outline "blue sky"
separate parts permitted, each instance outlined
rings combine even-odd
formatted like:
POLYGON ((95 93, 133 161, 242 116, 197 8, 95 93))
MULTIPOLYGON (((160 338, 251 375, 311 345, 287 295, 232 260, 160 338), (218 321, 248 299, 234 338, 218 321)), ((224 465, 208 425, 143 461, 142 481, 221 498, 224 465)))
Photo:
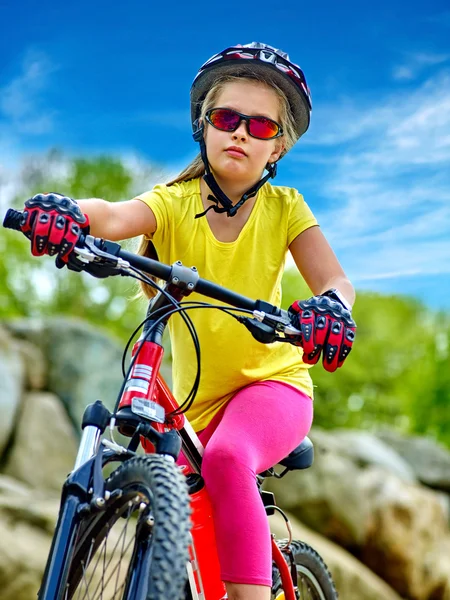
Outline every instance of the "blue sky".
POLYGON ((198 151, 190 135, 189 88, 199 66, 214 53, 237 42, 264 41, 286 51, 304 69, 313 97, 312 125, 306 135, 280 163, 277 183, 298 188, 312 208, 343 266, 357 288, 416 295, 434 308, 450 306, 450 8, 447 1, 337 2, 306 3, 299 0, 275 3, 199 2, 156 3, 133 0, 115 5, 105 1, 72 3, 0 0, 0 199, 3 211, 23 157, 57 147, 68 155, 107 153, 165 166, 170 173, 180 170, 198 151))

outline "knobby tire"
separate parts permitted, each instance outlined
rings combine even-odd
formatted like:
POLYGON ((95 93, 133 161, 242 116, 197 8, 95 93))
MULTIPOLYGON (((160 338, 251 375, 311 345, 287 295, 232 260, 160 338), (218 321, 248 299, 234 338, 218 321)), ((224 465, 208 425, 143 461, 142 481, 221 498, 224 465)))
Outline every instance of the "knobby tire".
POLYGON ((79 526, 70 563, 66 585, 61 600, 176 600, 182 599, 186 576, 186 565, 190 538, 189 499, 185 479, 174 464, 158 455, 131 458, 117 468, 106 480, 105 487, 112 494, 103 511, 85 516, 79 526), (119 556, 114 560, 110 559, 111 545, 119 556), (122 530, 120 535, 112 535, 113 528, 122 530))
MULTIPOLYGON (((296 595, 299 600, 338 600, 338 595, 335 586, 328 568, 323 560, 317 552, 310 546, 300 541, 292 541, 289 547, 292 553, 295 565, 297 578, 297 588, 296 595)), ((284 600, 283 588, 279 571, 275 564, 273 566, 273 580, 271 600, 284 600)), ((288 540, 278 540, 277 544, 283 553, 289 565, 291 564, 289 556, 282 550, 286 545, 288 540)))

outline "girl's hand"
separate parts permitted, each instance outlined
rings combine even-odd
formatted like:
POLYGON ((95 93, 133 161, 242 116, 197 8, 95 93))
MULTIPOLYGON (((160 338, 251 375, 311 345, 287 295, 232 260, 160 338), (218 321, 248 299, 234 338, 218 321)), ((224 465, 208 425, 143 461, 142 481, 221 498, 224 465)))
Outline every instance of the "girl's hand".
POLYGON ((82 213, 75 200, 57 193, 49 193, 47 194, 38 194, 29 199, 25 203, 24 220, 21 226, 21 230, 31 241, 31 251, 34 256, 40 256, 44 254, 53 255, 57 254, 56 263, 58 267, 64 266, 82 232, 86 236, 89 232, 89 220, 87 215, 82 213))
POLYGON ((351 350, 355 336, 356 324, 352 318, 350 311, 343 307, 341 303, 324 296, 319 295, 306 300, 294 302, 288 310, 293 326, 302 331, 302 338, 298 345, 302 345, 304 352, 303 361, 308 364, 316 364, 322 352, 323 365, 326 370, 332 372, 341 366, 351 350))

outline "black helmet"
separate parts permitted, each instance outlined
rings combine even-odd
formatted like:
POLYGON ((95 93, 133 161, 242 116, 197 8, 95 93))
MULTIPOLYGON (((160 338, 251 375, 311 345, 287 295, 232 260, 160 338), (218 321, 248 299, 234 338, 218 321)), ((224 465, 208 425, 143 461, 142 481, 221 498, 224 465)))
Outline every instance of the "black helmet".
POLYGON ((267 180, 276 176, 276 163, 265 165, 269 173, 245 193, 237 204, 233 205, 231 201, 220 188, 211 171, 206 152, 206 146, 203 135, 203 126, 199 121, 202 103, 215 81, 222 75, 247 76, 255 73, 260 74, 264 78, 270 76, 271 81, 275 82, 287 97, 296 127, 297 140, 308 130, 312 106, 311 96, 305 77, 300 67, 289 60, 288 54, 264 43, 253 42, 249 44, 232 46, 215 55, 203 64, 196 76, 191 87, 191 117, 194 139, 200 143, 201 154, 206 172, 203 177, 213 193, 207 198, 217 203, 195 217, 203 217, 210 208, 218 212, 226 212, 230 217, 234 216, 247 199, 253 197, 267 180))
POLYGON ((305 133, 309 126, 312 105, 310 92, 304 75, 300 67, 289 60, 288 54, 264 43, 253 42, 249 44, 232 46, 215 55, 202 65, 193 82, 191 89, 191 118, 194 131, 196 130, 196 122, 200 115, 201 105, 207 93, 217 78, 222 75, 244 76, 250 73, 260 73, 263 77, 270 73, 272 79, 286 94, 294 118, 298 138, 305 133))

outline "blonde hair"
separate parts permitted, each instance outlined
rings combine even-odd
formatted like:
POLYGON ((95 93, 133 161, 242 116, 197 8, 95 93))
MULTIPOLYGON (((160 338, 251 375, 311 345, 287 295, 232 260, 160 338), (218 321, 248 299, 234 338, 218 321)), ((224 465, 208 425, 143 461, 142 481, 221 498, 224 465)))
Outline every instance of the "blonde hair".
MULTIPOLYGON (((217 99, 224 88, 228 83, 245 80, 255 81, 273 89, 279 97, 280 115, 280 123, 283 129, 283 134, 284 148, 280 158, 286 154, 295 144, 298 138, 294 118, 287 97, 283 91, 271 78, 269 74, 263 78, 259 73, 247 71, 242 75, 231 75, 219 76, 217 80, 207 93, 201 104, 200 117, 204 123, 206 112, 216 104, 217 99)), ((201 177, 205 174, 205 167, 200 152, 187 167, 175 178, 169 181, 166 185, 169 186, 201 177)), ((138 254, 157 260, 158 258, 155 246, 152 241, 143 236, 138 249, 138 254)), ((156 294, 156 290, 148 284, 140 282, 141 291, 147 298, 151 298, 156 294)))

